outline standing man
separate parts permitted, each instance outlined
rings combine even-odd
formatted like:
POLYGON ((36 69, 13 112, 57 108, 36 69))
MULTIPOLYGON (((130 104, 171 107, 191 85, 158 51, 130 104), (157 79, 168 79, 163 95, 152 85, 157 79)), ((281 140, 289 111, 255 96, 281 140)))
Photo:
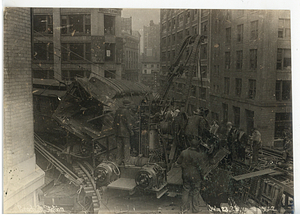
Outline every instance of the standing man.
POLYGON ((123 161, 126 165, 129 161, 130 157, 130 137, 134 135, 132 122, 130 110, 129 110, 131 102, 128 100, 124 100, 123 102, 123 106, 119 107, 116 112, 115 115, 114 122, 114 126, 116 138, 117 146, 117 154, 116 161, 119 166, 122 162, 123 161))
POLYGON ((182 212, 188 212, 190 208, 189 196, 191 196, 192 212, 196 213, 201 211, 200 206, 202 198, 200 194, 201 183, 202 181, 201 169, 201 165, 206 156, 207 156, 204 151, 199 152, 197 148, 199 145, 199 141, 195 139, 191 140, 191 145, 192 146, 181 152, 180 156, 178 157, 177 164, 181 165, 182 171, 183 187, 182 200, 183 204, 182 208, 182 212))
POLYGON ((253 155, 251 156, 253 157, 252 162, 255 166, 256 165, 258 164, 258 160, 259 150, 261 147, 261 134, 258 130, 254 128, 252 134, 251 138, 252 142, 253 155))

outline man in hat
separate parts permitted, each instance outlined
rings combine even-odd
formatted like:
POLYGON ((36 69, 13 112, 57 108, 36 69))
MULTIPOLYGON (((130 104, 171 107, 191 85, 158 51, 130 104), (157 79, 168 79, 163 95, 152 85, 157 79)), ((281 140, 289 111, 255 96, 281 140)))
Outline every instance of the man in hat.
POLYGON ((250 138, 252 141, 252 146, 253 154, 252 163, 253 165, 257 165, 258 164, 258 160, 259 150, 261 147, 261 133, 255 128, 253 128, 252 132, 252 136, 251 134, 250 138))
POLYGON ((132 119, 129 108, 130 108, 131 103, 128 99, 123 101, 123 106, 119 107, 116 111, 113 125, 114 125, 116 139, 117 147, 117 152, 116 161, 119 166, 123 161, 125 164, 129 162, 130 156, 130 137, 134 135, 133 128, 132 119))
POLYGON ((182 208, 182 212, 188 212, 190 208, 189 196, 191 196, 192 212, 195 213, 200 212, 201 203, 203 203, 203 200, 200 194, 201 183, 203 178, 201 174, 201 164, 203 164, 203 160, 208 158, 204 151, 198 152, 199 140, 194 139, 190 142, 191 146, 183 151, 181 153, 176 163, 181 166, 182 170, 183 187, 182 200, 183 204, 182 208))

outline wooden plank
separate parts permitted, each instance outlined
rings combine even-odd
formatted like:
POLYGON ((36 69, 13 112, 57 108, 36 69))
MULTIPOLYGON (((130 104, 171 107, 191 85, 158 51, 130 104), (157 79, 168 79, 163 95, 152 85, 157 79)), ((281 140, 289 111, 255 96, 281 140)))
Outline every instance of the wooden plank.
POLYGON ((108 188, 113 189, 117 189, 124 190, 133 191, 133 190, 136 186, 135 179, 125 178, 119 178, 119 179, 115 181, 108 185, 108 188))
POLYGON ((264 169, 266 170, 262 170, 249 173, 241 175, 239 175, 232 178, 237 181, 244 179, 250 178, 263 175, 274 173, 276 172, 276 170, 270 169, 264 169))

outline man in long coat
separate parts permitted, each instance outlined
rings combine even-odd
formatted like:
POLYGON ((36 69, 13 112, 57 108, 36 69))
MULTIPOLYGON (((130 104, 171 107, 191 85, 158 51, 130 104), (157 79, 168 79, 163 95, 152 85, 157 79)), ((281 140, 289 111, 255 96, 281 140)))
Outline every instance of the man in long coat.
POLYGON ((182 200, 183 204, 182 208, 182 212, 188 212, 190 208, 189 196, 191 196, 192 212, 196 213, 201 211, 200 207, 202 198, 200 195, 200 191, 202 179, 201 170, 201 164, 203 164, 203 160, 208 158, 204 151, 198 152, 199 140, 194 139, 190 142, 192 146, 181 152, 181 153, 177 160, 177 164, 181 165, 182 171, 183 187, 182 200))
POLYGON ((116 161, 119 166, 123 160, 125 164, 129 162, 130 158, 130 137, 134 135, 133 129, 132 118, 129 108, 131 103, 128 99, 123 101, 123 106, 119 107, 116 112, 115 114, 114 123, 114 127, 117 145, 117 152, 116 161))

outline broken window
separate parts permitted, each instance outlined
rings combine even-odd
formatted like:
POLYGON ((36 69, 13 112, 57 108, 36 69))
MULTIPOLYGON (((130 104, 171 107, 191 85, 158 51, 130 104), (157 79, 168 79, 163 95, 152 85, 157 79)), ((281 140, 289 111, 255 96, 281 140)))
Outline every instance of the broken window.
POLYGON ((91 60, 91 44, 89 43, 74 43, 68 44, 70 43, 66 43, 61 45, 62 49, 61 47, 62 57, 62 61, 87 61, 87 62, 91 60))
POLYGON ((277 69, 280 70, 286 69, 290 69, 291 65, 291 49, 283 49, 279 48, 278 50, 277 48, 277 69))
POLYGON ((115 33, 115 18, 114 16, 104 15, 104 33, 107 34, 114 35, 115 33))
POLYGON ((72 34, 72 36, 75 36, 79 34, 90 34, 91 32, 91 18, 90 14, 84 14, 80 15, 62 15, 61 18, 61 34, 72 34))
POLYGON ((250 69, 256 70, 257 68, 257 49, 250 49, 250 69))
POLYGON ((113 43, 106 43, 105 46, 105 61, 114 61, 115 59, 115 44, 113 43))
POLYGON ((53 16, 51 15, 34 15, 33 22, 33 27, 35 32, 50 34, 53 34, 53 16))
POLYGON ((54 79, 54 71, 52 70, 33 70, 33 78, 42 79, 54 79))
POLYGON ((290 33, 290 19, 279 19, 278 26, 278 38, 290 38, 291 34, 290 33))
POLYGON ((276 100, 279 101, 290 100, 291 98, 291 80, 277 80, 276 83, 276 91, 275 89, 276 100))
POLYGON ((54 57, 53 43, 36 43, 35 42, 34 47, 33 59, 36 60, 53 61, 54 57))
POLYGON ((248 98, 250 99, 254 99, 256 95, 256 80, 250 79, 249 80, 249 85, 248 98))
POLYGON ((258 20, 251 22, 250 25, 251 30, 250 39, 252 40, 256 40, 258 37, 258 20))

